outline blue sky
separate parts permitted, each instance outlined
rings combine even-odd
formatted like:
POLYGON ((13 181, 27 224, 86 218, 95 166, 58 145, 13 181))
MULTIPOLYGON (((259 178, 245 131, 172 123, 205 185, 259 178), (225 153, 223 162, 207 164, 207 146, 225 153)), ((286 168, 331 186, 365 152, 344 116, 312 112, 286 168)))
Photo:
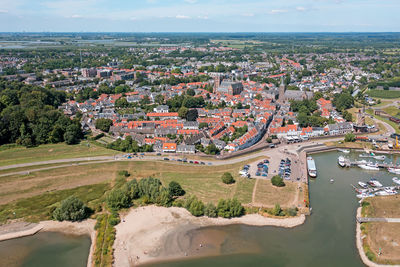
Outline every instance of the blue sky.
POLYGON ((94 0, 0 0, 0 32, 20 31, 91 32, 240 32, 350 32, 400 31, 400 0, 241 0, 94 0))

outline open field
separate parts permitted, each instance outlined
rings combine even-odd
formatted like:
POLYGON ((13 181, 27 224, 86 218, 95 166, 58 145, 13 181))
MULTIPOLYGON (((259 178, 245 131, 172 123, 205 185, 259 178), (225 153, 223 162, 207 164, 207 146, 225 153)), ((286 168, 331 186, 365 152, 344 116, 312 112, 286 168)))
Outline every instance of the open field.
POLYGON ((369 90, 365 92, 371 97, 381 98, 388 99, 392 99, 399 98, 400 96, 400 91, 396 91, 382 90, 369 90))
POLYGON ((363 230, 363 235, 367 235, 366 236, 363 241, 363 246, 365 250, 368 257, 375 262, 382 264, 388 264, 392 265, 396 264, 400 264, 400 223, 388 223, 380 222, 378 223, 368 223, 361 226, 363 230), (378 253, 381 252, 381 255, 378 253))
POLYGON ((2 150, 0 152, 0 166, 4 166, 8 165, 26 163, 41 161, 51 160, 72 158, 77 157, 88 157, 99 156, 114 155, 121 152, 111 150, 95 145, 91 144, 88 146, 88 142, 82 142, 81 144, 75 145, 67 145, 63 143, 57 144, 42 145, 37 147, 32 148, 18 147, 2 150))
MULTIPOLYGON (((216 202, 221 198, 225 198, 237 196, 243 203, 248 203, 251 197, 254 181, 238 177, 238 171, 247 161, 231 165, 215 166, 209 166, 181 164, 175 162, 151 161, 116 161, 118 162, 97 163, 86 165, 73 165, 66 167, 35 172, 33 172, 28 175, 17 175, 0 177, 0 204, 4 204, 22 198, 30 197, 47 192, 72 188, 80 186, 95 184, 110 181, 115 178, 117 170, 127 170, 131 173, 131 177, 142 178, 151 176, 159 178, 166 184, 173 180, 179 182, 188 193, 194 193, 201 199, 208 202, 211 201, 216 202), (234 185, 226 185, 221 182, 220 178, 225 171, 232 173, 237 181, 234 185)), ((35 166, 36 169, 41 166, 35 166)))
POLYGON ((22 218, 26 221, 38 222, 39 221, 50 219, 51 210, 61 201, 71 195, 78 197, 90 207, 93 208, 101 204, 105 192, 110 189, 110 185, 106 183, 92 185, 79 187, 73 189, 63 190, 43 194, 19 200, 0 206, 0 223, 4 223, 8 220, 22 218))
POLYGON ((400 199, 398 196, 394 195, 395 196, 383 196, 371 198, 366 201, 367 202, 371 204, 367 206, 364 209, 364 216, 367 217, 375 217, 396 218, 400 218, 400 199))
POLYGON ((390 106, 390 107, 383 108, 383 112, 384 111, 390 115, 394 117, 400 118, 400 112, 399 108, 398 108, 394 106, 390 106))
POLYGON ((270 180, 262 179, 258 181, 256 190, 255 195, 255 204, 260 205, 264 207, 274 207, 277 203, 283 208, 287 208, 296 207, 298 204, 298 200, 302 201, 305 198, 303 197, 304 187, 300 193, 298 187, 303 185, 301 183, 295 182, 289 182, 285 181, 286 186, 282 187, 277 187, 273 186, 270 180), (299 193, 302 197, 295 197, 299 193))

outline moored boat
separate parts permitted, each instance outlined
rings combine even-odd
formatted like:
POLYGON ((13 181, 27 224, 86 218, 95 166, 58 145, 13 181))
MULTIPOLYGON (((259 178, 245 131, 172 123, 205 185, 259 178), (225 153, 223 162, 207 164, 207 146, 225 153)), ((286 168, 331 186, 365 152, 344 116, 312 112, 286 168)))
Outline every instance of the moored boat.
POLYGON ((363 164, 357 165, 361 168, 367 170, 379 171, 379 168, 377 164, 369 163, 365 164, 363 164))
POLYGON ((308 172, 309 176, 314 178, 317 177, 317 171, 314 159, 311 157, 307 157, 307 164, 308 172))
POLYGON ((338 158, 338 162, 339 166, 344 167, 346 166, 346 161, 344 157, 343 156, 339 156, 338 158))
POLYGON ((383 155, 379 155, 381 156, 373 156, 374 159, 379 160, 384 160, 387 158, 383 155))
POLYGON ((358 185, 363 188, 367 188, 368 187, 367 183, 365 183, 360 181, 359 180, 358 185))
POLYGON ((376 195, 373 193, 360 193, 362 194, 357 194, 357 198, 366 198, 373 197, 376 195))
POLYGON ((394 183, 400 185, 400 179, 396 177, 393 177, 392 180, 394 183))
POLYGON ((371 180, 367 182, 370 186, 377 187, 382 187, 383 185, 378 181, 374 178, 371 179, 371 180))
POLYGON ((343 152, 341 153, 349 154, 350 152, 350 150, 342 149, 338 149, 338 151, 343 152))
POLYGON ((399 174, 400 174, 400 168, 388 168, 388 170, 390 173, 399 174))

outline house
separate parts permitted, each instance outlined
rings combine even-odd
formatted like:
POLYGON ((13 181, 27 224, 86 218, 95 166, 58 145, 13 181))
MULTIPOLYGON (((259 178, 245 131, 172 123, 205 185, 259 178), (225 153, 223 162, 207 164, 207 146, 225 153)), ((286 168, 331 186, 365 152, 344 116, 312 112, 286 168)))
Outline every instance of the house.
POLYGON ((343 134, 351 133, 353 130, 353 124, 349 122, 340 122, 342 123, 330 124, 325 127, 330 135, 345 135, 343 134))
POLYGON ((156 107, 152 110, 156 113, 169 113, 169 106, 167 105, 160 105, 156 107))
POLYGON ((224 141, 216 139, 217 140, 213 140, 213 143, 218 149, 223 150, 225 148, 226 144, 224 141))
POLYGON ((163 143, 162 147, 162 151, 165 153, 166 152, 171 152, 175 153, 177 149, 177 144, 175 143, 163 143))
POLYGON ((177 146, 176 151, 178 153, 185 153, 194 154, 195 152, 195 146, 193 145, 189 145, 181 144, 177 146))
POLYGON ((321 98, 317 100, 317 104, 321 110, 325 109, 329 111, 330 111, 333 109, 332 102, 330 100, 326 100, 323 98, 321 98))

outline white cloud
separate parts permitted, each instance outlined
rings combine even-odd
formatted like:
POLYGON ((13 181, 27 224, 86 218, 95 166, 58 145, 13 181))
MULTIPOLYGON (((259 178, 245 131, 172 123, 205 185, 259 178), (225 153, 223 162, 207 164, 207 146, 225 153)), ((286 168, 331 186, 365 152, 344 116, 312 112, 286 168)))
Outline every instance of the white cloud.
POLYGON ((197 0, 196 0, 185 0, 183 1, 191 4, 193 4, 197 2, 197 0))
POLYGON ((198 19, 205 19, 206 20, 210 18, 207 16, 197 16, 198 19))
POLYGON ((174 18, 179 19, 190 19, 191 17, 190 16, 182 15, 176 15, 176 17, 174 18))
POLYGON ((9 11, 4 9, 0 9, 0 13, 8 13, 9 11))
POLYGON ((302 12, 307 11, 307 8, 300 6, 299 6, 295 8, 297 9, 295 10, 302 12))
POLYGON ((269 10, 269 14, 277 14, 284 13, 288 12, 288 10, 282 9, 274 9, 270 11, 269 10))
POLYGON ((249 17, 253 17, 254 15, 254 13, 244 13, 240 15, 243 15, 241 16, 249 17))

